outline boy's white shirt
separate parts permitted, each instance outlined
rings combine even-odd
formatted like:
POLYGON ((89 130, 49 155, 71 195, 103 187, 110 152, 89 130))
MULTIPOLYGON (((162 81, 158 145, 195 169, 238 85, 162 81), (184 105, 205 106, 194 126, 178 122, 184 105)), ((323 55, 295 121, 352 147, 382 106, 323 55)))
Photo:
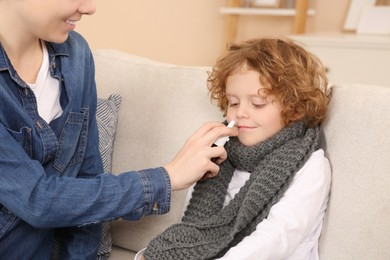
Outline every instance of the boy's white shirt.
MULTIPOLYGON (((246 237, 238 244, 230 249, 220 260, 254 260, 271 260, 281 259, 296 260, 315 260, 319 259, 318 252, 318 241, 321 231, 323 220, 328 202, 331 179, 331 171, 329 162, 326 158, 322 149, 313 153, 309 159, 305 164, 297 173, 294 178, 292 183, 278 203, 271 207, 268 217, 258 224, 256 229, 251 235, 246 237)), ((229 202, 244 184, 249 177, 250 173, 236 170, 228 187, 228 193, 225 199, 225 206, 229 202)), ((193 186, 189 191, 184 206, 184 212, 190 200, 193 189, 193 186)))

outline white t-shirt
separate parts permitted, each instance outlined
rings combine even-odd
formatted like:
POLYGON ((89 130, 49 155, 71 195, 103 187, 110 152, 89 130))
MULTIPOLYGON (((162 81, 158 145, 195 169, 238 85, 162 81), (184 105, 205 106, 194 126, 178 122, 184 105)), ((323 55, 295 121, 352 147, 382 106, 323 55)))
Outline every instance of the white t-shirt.
POLYGON ((60 105, 59 101, 61 92, 59 80, 51 77, 49 67, 49 57, 47 48, 45 43, 42 42, 43 54, 43 60, 37 77, 36 84, 29 83, 28 85, 31 89, 36 97, 38 113, 48 124, 54 119, 60 116, 63 111, 60 105))
MULTIPOLYGON (((310 158, 294 177, 292 183, 278 203, 271 207, 268 217, 258 224, 256 229, 251 235, 244 238, 240 243, 233 247, 220 259, 223 260, 275 260, 279 259, 298 260, 318 260, 318 241, 321 231, 324 216, 328 201, 331 179, 331 173, 329 161, 325 158, 323 150, 320 149, 312 154, 310 158)), ((249 178, 250 173, 236 170, 229 185, 224 205, 227 205, 230 200, 234 197, 249 178)), ((184 208, 188 205, 192 190, 191 188, 188 193, 184 208)))

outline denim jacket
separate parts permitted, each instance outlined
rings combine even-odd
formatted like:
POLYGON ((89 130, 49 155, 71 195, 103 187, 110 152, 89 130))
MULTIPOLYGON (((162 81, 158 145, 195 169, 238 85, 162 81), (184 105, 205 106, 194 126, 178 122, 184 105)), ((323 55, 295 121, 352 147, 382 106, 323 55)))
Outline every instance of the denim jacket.
POLYGON ((72 252, 81 259, 87 259, 89 249, 95 255, 100 235, 98 226, 92 224, 119 218, 134 220, 150 214, 162 214, 169 211, 171 192, 170 182, 166 171, 162 167, 124 173, 117 176, 110 174, 104 174, 98 146, 98 131, 95 117, 96 111, 96 88, 94 78, 94 64, 91 52, 85 40, 77 33, 71 32, 66 42, 62 44, 47 43, 51 76, 58 79, 61 85, 60 103, 64 113, 48 124, 38 115, 36 99, 32 91, 17 74, 0 43, 0 255, 6 259, 49 259, 54 235, 63 234, 61 239, 72 252))

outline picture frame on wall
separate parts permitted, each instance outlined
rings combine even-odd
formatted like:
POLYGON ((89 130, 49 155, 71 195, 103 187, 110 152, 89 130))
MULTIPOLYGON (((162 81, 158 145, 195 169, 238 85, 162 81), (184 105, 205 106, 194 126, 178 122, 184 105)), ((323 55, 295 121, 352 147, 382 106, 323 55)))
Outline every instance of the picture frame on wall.
POLYGON ((357 35, 358 34, 384 35, 390 35, 390 6, 376 6, 372 7, 365 7, 363 10, 359 20, 358 26, 356 30, 357 35))
POLYGON ((371 7, 375 5, 376 4, 376 0, 350 0, 349 8, 348 11, 344 25, 344 30, 349 31, 356 31, 357 28, 359 23, 359 20, 364 8, 371 7))

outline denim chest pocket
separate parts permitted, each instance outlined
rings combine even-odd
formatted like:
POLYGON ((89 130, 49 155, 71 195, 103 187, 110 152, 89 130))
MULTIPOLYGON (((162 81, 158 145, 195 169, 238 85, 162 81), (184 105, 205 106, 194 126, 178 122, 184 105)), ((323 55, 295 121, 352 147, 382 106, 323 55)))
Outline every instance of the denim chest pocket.
POLYGON ((10 134, 23 148, 29 157, 33 156, 32 155, 32 129, 28 127, 22 127, 19 131, 15 131, 8 128, 7 129, 10 134))
POLYGON ((61 133, 59 140, 59 144, 55 160, 54 161, 54 167, 63 174, 67 166, 73 165, 81 162, 84 156, 85 151, 87 142, 88 128, 89 108, 82 108, 80 113, 76 112, 70 112, 61 133))

